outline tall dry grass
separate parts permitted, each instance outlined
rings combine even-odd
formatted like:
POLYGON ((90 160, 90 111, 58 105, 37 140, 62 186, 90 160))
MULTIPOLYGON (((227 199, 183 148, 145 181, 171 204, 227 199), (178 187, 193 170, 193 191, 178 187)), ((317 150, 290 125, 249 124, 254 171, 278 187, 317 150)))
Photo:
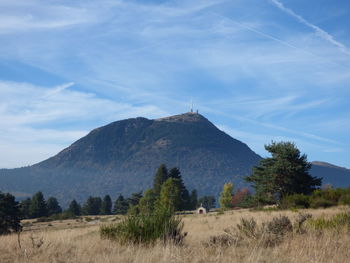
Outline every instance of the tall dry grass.
MULTIPOLYGON (((189 262, 193 263, 224 262, 257 262, 261 263, 276 262, 289 262, 293 263, 308 262, 322 263, 335 262, 350 262, 350 233, 343 231, 327 230, 321 233, 315 231, 304 234, 291 234, 281 244, 274 247, 264 247, 255 242, 246 243, 242 246, 208 246, 208 242, 211 236, 223 234, 224 229, 233 227, 240 222, 240 218, 249 218, 254 217, 258 223, 271 220, 274 216, 285 215, 293 220, 297 217, 298 213, 287 211, 262 212, 264 211, 252 212, 245 210, 227 212, 223 215, 208 214, 204 215, 188 215, 183 218, 185 229, 188 233, 183 246, 177 246, 157 244, 153 247, 137 246, 122 246, 109 240, 101 239, 99 233, 99 225, 84 224, 72 226, 67 224, 63 227, 55 227, 55 222, 51 223, 52 227, 42 224, 41 228, 23 232, 21 236, 22 250, 18 247, 16 235, 0 236, 0 263, 39 263, 44 262, 61 263, 66 262, 79 263, 140 262, 144 263, 163 262, 189 262)), ((330 217, 342 211, 344 208, 330 208, 332 209, 306 210, 315 217, 330 217)))

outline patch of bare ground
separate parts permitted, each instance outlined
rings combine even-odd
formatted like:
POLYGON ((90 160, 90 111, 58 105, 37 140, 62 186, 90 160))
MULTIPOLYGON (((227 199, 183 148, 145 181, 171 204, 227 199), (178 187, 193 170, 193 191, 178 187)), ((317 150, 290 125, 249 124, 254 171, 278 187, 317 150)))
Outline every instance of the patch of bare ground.
MULTIPOLYGON (((345 229, 330 229, 322 231, 308 231, 302 234, 289 233, 283 241, 275 246, 263 246, 258 242, 253 240, 248 242, 222 245, 210 245, 210 237, 219 236, 225 234, 225 229, 232 228, 239 224, 241 218, 254 218, 258 224, 269 221, 274 217, 281 215, 287 216, 293 221, 298 217, 298 213, 290 211, 274 211, 270 212, 260 211, 237 210, 227 212, 222 215, 211 213, 204 215, 186 215, 183 219, 185 226, 184 231, 188 232, 184 246, 175 246, 158 244, 153 247, 137 246, 132 245, 122 246, 110 240, 102 239, 99 234, 99 225, 111 223, 114 217, 104 217, 89 219, 56 222, 38 223, 32 222, 21 235, 21 241, 22 249, 18 248, 17 235, 0 236, 0 263, 7 263, 74 263, 87 263, 138 262, 142 263, 165 262, 185 262, 198 263, 221 262, 257 262, 261 263, 280 262, 292 263, 309 262, 321 263, 336 262, 349 262, 350 256, 350 233, 345 229)), ((346 208, 339 207, 330 209, 306 210, 302 212, 312 214, 313 218, 330 217, 342 211, 346 208)))

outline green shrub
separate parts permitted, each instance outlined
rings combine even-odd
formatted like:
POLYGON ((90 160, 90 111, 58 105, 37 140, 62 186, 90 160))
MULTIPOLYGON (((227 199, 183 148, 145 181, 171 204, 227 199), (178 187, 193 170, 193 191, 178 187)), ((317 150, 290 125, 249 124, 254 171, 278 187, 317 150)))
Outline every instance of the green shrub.
POLYGON ((312 208, 318 208, 322 207, 323 208, 327 208, 335 205, 338 204, 333 201, 320 196, 321 197, 316 196, 318 197, 311 197, 310 206, 312 208))
POLYGON ((335 215, 329 219, 322 218, 312 219, 308 220, 308 224, 314 229, 316 230, 333 229, 340 229, 344 227, 350 229, 350 212, 344 212, 335 215))
POLYGON ((302 194, 293 194, 295 195, 291 195, 287 196, 281 200, 280 206, 282 209, 299 208, 309 208, 310 206, 310 197, 302 194))
POLYGON ((343 195, 339 198, 338 203, 340 205, 350 205, 350 193, 347 193, 343 195))
POLYGON ((149 215, 139 214, 141 215, 128 215, 124 220, 117 224, 106 226, 102 226, 100 229, 100 233, 102 237, 114 240, 122 244, 154 244, 158 239, 166 243, 181 244, 186 234, 182 234, 183 224, 180 219, 174 215, 173 211, 168 208, 163 207, 157 209, 153 214, 149 215))

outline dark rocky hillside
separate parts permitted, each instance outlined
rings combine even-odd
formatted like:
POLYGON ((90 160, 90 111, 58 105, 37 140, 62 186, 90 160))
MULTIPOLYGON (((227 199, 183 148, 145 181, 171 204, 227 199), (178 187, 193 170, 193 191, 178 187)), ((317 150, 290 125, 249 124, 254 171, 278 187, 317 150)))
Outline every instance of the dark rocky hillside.
POLYGON ((189 189, 196 188, 200 194, 210 194, 217 195, 226 181, 233 181, 238 185, 243 185, 242 177, 250 173, 252 167, 258 163, 260 157, 251 150, 246 144, 234 139, 217 128, 200 114, 188 113, 160 119, 152 120, 144 118, 135 118, 114 122, 110 124, 93 130, 86 136, 77 141, 53 157, 32 166, 15 169, 0 169, 0 190, 32 195, 37 190, 42 190, 46 196, 53 195, 65 202, 75 198, 81 201, 89 195, 99 195, 110 194, 114 197, 119 193, 127 194, 150 187, 156 169, 161 163, 165 163, 168 167, 176 166, 180 168, 185 182, 189 189))

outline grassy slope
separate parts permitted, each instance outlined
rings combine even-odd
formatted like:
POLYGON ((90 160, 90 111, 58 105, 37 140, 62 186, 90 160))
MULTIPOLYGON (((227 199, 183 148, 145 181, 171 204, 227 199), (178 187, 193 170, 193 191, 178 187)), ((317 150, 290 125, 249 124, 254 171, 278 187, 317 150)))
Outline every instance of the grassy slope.
MULTIPOLYGON (((252 212, 245 210, 224 213, 224 215, 209 214, 205 215, 192 215, 184 217, 185 229, 188 233, 185 245, 181 247, 165 246, 158 245, 154 248, 131 246, 121 246, 108 240, 101 240, 99 233, 99 225, 111 221, 113 217, 105 218, 101 222, 93 221, 89 222, 72 220, 68 221, 34 224, 22 234, 22 250, 18 250, 17 235, 0 236, 0 262, 7 263, 33 262, 38 263, 45 262, 91 262, 95 263, 124 262, 189 262, 193 263, 206 262, 311 262, 319 263, 327 262, 348 262, 350 255, 350 234, 345 232, 327 231, 322 234, 312 233, 291 236, 279 246, 271 248, 258 247, 255 243, 247 246, 223 247, 207 247, 203 244, 213 235, 222 234, 224 229, 236 225, 242 217, 248 218, 253 217, 259 222, 269 221, 272 217, 284 214, 293 219, 299 214, 290 211, 278 212, 252 212), (43 243, 40 248, 32 248, 31 236, 38 240, 42 237, 43 243)), ((314 217, 330 217, 345 208, 330 208, 332 209, 307 210, 308 213, 312 213, 314 217)))

